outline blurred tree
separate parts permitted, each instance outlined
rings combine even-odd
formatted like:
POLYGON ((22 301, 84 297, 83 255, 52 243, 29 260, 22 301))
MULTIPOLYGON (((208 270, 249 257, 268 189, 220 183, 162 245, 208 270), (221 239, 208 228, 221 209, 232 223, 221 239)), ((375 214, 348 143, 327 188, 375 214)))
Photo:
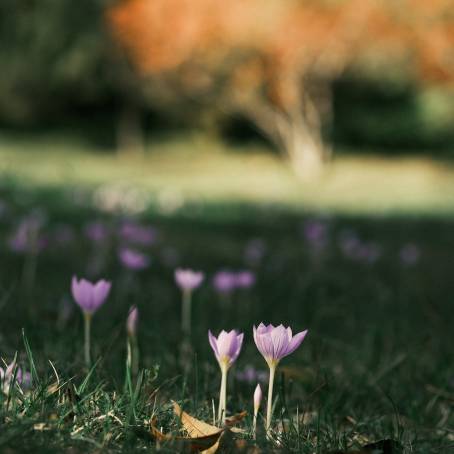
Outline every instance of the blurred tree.
POLYGON ((396 12, 397 5, 393 5, 395 10, 390 12, 390 20, 397 24, 396 15, 400 20, 398 25, 406 29, 407 37, 407 46, 410 51, 415 62, 419 77, 423 83, 429 83, 454 85, 454 0, 433 0, 429 2, 422 0, 406 0, 400 5, 400 10, 396 12))
POLYGON ((3 119, 15 123, 30 121, 45 114, 51 109, 57 110, 70 97, 89 102, 108 90, 105 74, 105 58, 107 54, 107 42, 103 37, 103 12, 106 0, 80 0, 76 2, 69 0, 1 0, 0 5, 0 114, 3 119))
POLYGON ((362 0, 337 1, 291 0, 269 0, 265 2, 257 0, 231 0, 226 6, 217 0, 123 0, 107 12, 114 36, 126 51, 140 74, 148 81, 147 92, 152 100, 163 104, 180 103, 187 97, 214 103, 224 111, 241 113, 247 116, 290 160, 297 173, 304 176, 316 173, 329 153, 322 138, 322 128, 331 115, 331 84, 355 57, 363 44, 374 2, 362 0))

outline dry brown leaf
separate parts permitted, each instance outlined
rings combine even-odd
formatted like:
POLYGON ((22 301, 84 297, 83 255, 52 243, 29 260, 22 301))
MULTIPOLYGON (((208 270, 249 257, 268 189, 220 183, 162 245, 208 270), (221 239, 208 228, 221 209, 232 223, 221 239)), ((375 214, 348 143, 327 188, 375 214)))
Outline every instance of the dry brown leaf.
POLYGON ((231 432, 241 432, 241 429, 232 426, 240 421, 246 416, 247 412, 242 412, 227 419, 225 427, 221 428, 212 425, 193 417, 182 410, 176 402, 172 401, 175 415, 180 419, 182 426, 189 436, 175 436, 162 433, 157 427, 155 418, 150 423, 151 433, 158 441, 169 442, 179 442, 186 446, 192 452, 200 452, 206 454, 215 454, 219 449, 223 449, 236 443, 231 432))
POLYGON ((153 437, 159 441, 166 442, 176 442, 187 446, 188 449, 192 452, 200 452, 207 453, 216 452, 216 449, 210 450, 217 445, 222 432, 208 436, 202 437, 195 437, 195 438, 180 436, 175 436, 167 434, 160 432, 158 428, 152 423, 151 428, 151 433, 153 437))
POLYGON ((231 427, 244 419, 248 412, 244 411, 243 412, 233 415, 225 420, 225 424, 227 427, 231 427))
POLYGON ((191 416, 187 413, 183 411, 179 405, 174 401, 172 401, 173 406, 175 415, 180 418, 183 427, 187 432, 190 437, 201 437, 213 435, 222 433, 223 429, 209 424, 195 418, 191 416))
POLYGON ((175 436, 167 434, 162 433, 156 426, 156 421, 155 419, 151 421, 151 433, 158 441, 167 442, 177 442, 186 445, 191 452, 204 452, 212 447, 218 443, 219 438, 222 434, 222 430, 219 430, 219 433, 212 434, 212 435, 197 437, 175 436))

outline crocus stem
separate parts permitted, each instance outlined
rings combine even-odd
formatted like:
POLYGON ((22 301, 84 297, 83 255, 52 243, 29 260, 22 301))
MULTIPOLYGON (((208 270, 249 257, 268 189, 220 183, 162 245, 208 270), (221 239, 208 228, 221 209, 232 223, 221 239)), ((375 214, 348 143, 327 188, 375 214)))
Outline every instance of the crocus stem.
POLYGON ((90 341, 91 319, 91 314, 84 314, 85 342, 84 346, 85 360, 86 366, 89 368, 91 364, 90 353, 90 341))
POLYGON ((221 384, 219 401, 218 416, 218 421, 223 423, 225 422, 226 404, 227 382, 227 375, 228 369, 226 365, 222 363, 221 367, 221 371, 222 375, 221 380, 221 384))
POLYGON ((268 433, 270 429, 271 425, 272 409, 272 402, 273 394, 274 378, 276 369, 276 365, 270 365, 269 379, 268 392, 267 408, 266 427, 266 432, 268 433))
POLYGON ((132 377, 134 378, 137 376, 138 372, 139 356, 139 352, 137 340, 136 336, 129 335, 127 339, 127 364, 131 371, 132 377))
POLYGON ((182 297, 182 330, 185 335, 190 335, 191 331, 191 291, 184 289, 182 297))
POLYGON ((258 409, 254 409, 253 424, 253 437, 254 441, 256 439, 257 425, 257 421, 258 409))

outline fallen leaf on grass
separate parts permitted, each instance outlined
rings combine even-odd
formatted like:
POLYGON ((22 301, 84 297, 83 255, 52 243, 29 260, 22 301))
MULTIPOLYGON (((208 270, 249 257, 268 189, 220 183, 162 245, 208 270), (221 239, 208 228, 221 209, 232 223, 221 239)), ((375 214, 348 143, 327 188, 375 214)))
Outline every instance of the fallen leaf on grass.
POLYGON ((177 417, 179 417, 184 428, 190 437, 202 437, 222 433, 223 429, 204 422, 193 417, 187 413, 183 411, 177 403, 173 401, 174 412, 177 417))
POLYGON ((175 402, 173 402, 174 412, 176 416, 180 419, 182 426, 189 436, 175 436, 163 433, 157 428, 155 419, 151 421, 151 433, 158 441, 169 442, 180 442, 192 452, 199 452, 207 454, 211 454, 228 447, 236 446, 236 442, 233 438, 232 432, 240 432, 241 429, 232 427, 239 422, 246 416, 246 411, 226 419, 226 425, 221 428, 212 425, 193 417, 182 410, 180 406, 175 402))

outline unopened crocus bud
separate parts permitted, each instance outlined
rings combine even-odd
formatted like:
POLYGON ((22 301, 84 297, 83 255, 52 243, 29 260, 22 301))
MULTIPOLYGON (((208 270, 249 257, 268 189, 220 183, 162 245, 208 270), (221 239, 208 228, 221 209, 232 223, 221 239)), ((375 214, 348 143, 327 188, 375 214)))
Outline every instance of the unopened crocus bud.
POLYGON ((138 319, 139 316, 138 309, 135 305, 130 308, 130 309, 127 320, 127 331, 128 335, 132 337, 136 336, 137 331, 138 319))
POLYGON ((256 438, 257 428, 257 417, 261 402, 262 398, 262 391, 259 383, 256 387, 255 389, 254 396, 253 401, 254 399, 254 404, 253 425, 253 435, 254 439, 256 438))
POLYGON ((261 384, 257 384, 254 394, 254 415, 256 415, 257 414, 260 407, 261 402, 262 398, 262 391, 260 385, 261 384))

